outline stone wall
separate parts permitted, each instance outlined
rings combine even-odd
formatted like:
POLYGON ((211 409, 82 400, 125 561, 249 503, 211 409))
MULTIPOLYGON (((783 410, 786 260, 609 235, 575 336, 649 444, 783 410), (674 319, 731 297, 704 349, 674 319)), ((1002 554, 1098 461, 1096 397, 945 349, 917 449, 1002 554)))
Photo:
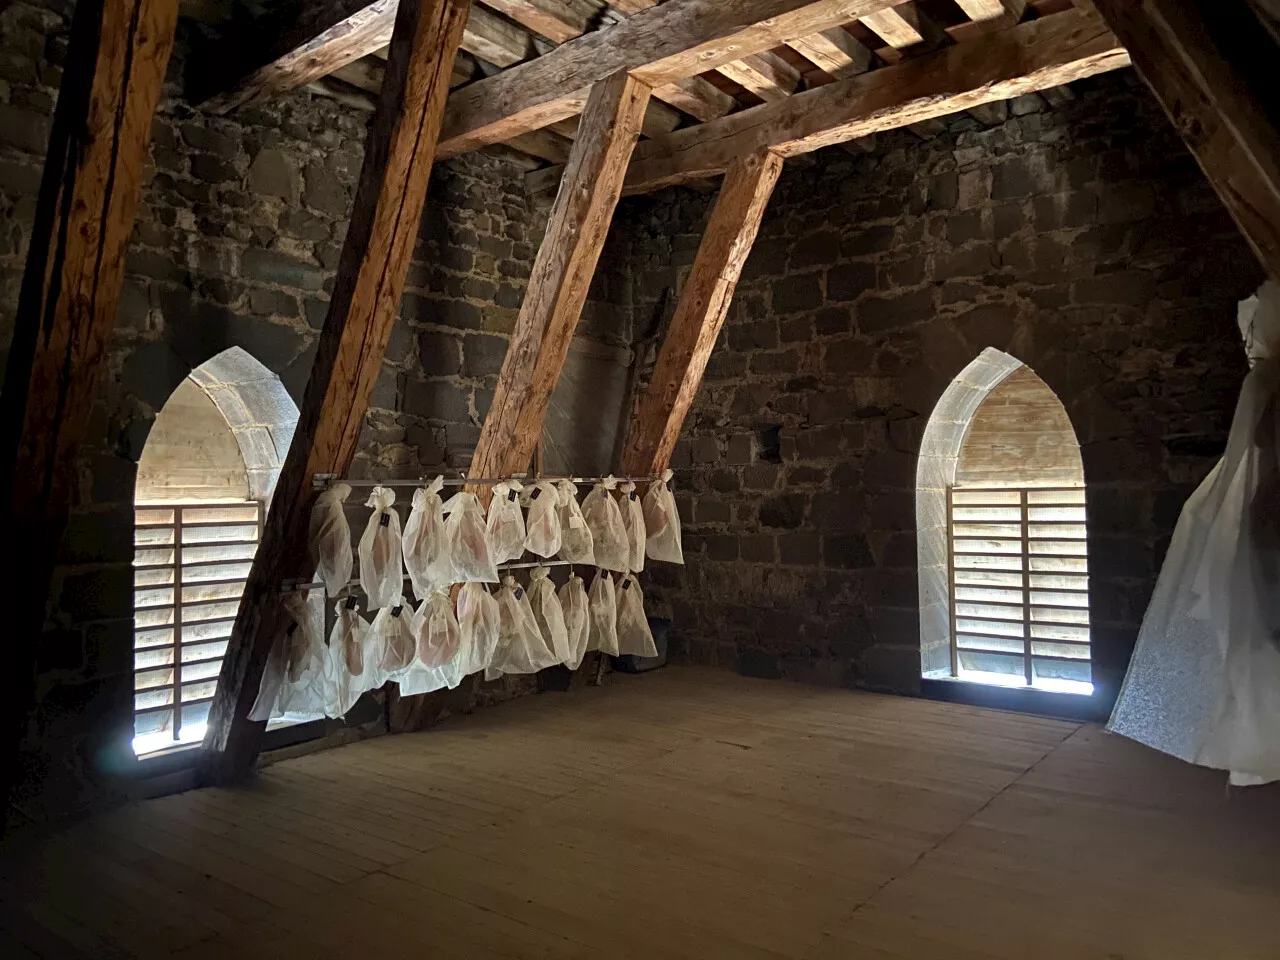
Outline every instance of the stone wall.
MULTIPOLYGON (((806 677, 908 692, 919 688, 920 666, 914 483, 922 430, 947 384, 986 347, 996 347, 1027 363, 1062 399, 1081 445, 1088 495, 1095 674, 1104 698, 1114 696, 1179 509, 1222 450, 1245 363, 1234 324, 1236 302, 1259 284, 1262 271, 1159 109, 1131 71, 1072 85, 1072 98, 1052 108, 1039 94, 1023 97, 988 113, 882 136, 869 148, 832 149, 787 163, 673 461, 685 523, 686 568, 655 565, 650 574, 653 604, 673 615, 676 642, 690 658, 761 675, 806 677)), ((634 313, 639 331, 661 326, 694 253, 712 196, 675 190, 626 204, 636 269, 634 313)))
MULTIPOLYGON (((131 775, 137 770, 129 745, 132 723, 132 511, 136 466, 156 414, 188 373, 229 347, 241 347, 281 380, 295 401, 300 401, 325 315, 361 163, 368 113, 302 92, 220 118, 183 101, 180 82, 195 26, 183 20, 156 122, 136 230, 130 245, 118 324, 80 468, 80 481, 39 651, 37 703, 28 728, 28 810, 35 816, 101 800, 113 780, 102 773, 131 775)), ((402 305, 352 475, 371 478, 407 478, 469 464, 545 222, 549 199, 530 199, 522 188, 524 167, 510 154, 490 150, 437 166, 402 305)), ((19 0, 0 11, 0 343, 8 347, 48 133, 66 48, 70 3, 33 4, 19 0)), ((631 353, 626 259, 614 243, 607 253, 570 360, 588 373, 558 391, 560 448, 586 423, 599 448, 612 452, 631 353)), ((529 684, 510 681, 466 689, 448 700, 453 710, 528 689, 529 684)), ((291 434, 263 430, 266 460, 283 460, 291 434)), ((571 464, 577 470, 600 466, 597 456, 571 464)), ((353 496, 353 519, 365 513, 353 496)))

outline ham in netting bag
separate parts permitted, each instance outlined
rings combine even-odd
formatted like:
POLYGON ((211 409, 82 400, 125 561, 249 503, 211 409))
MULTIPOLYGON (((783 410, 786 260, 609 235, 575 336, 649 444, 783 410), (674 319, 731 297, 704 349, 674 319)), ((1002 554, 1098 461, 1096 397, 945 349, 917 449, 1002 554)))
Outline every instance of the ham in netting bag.
POLYGON ((555 658, 557 663, 565 663, 571 655, 563 611, 547 568, 539 566, 531 571, 528 591, 530 606, 544 642, 555 658))
POLYGON ((463 585, 458 596, 457 609, 461 638, 460 652, 454 661, 453 667, 459 682, 461 678, 489 667, 493 660, 499 639, 500 627, 500 616, 497 601, 480 582, 471 582, 463 585))
POLYGON ((415 490, 410 515, 404 528, 402 546, 404 564, 410 578, 414 594, 421 600, 427 599, 435 588, 449 584, 451 573, 443 573, 441 559, 444 552, 444 532, 443 505, 438 491, 443 487, 443 476, 437 476, 429 486, 415 490))
POLYGON ((382 607, 373 622, 371 630, 377 637, 381 650, 381 659, 378 665, 378 674, 383 682, 396 679, 413 664, 417 643, 413 627, 413 612, 401 597, 397 596, 394 602, 382 607))
POLYGON ((666 469, 662 476, 662 482, 652 482, 643 500, 643 515, 646 531, 645 551, 648 557, 655 560, 683 564, 680 521, 675 501, 668 485, 673 475, 672 469, 666 469))
POLYGON ((378 486, 373 489, 366 505, 374 509, 359 543, 360 583, 366 594, 369 609, 383 608, 399 601, 403 590, 403 569, 400 520, 394 508, 395 492, 385 487, 378 486))
POLYGON ((630 562, 630 548, 619 507, 611 492, 617 487, 617 480, 611 476, 595 484, 582 505, 582 512, 592 537, 596 565, 605 569, 626 573, 630 562))
POLYGON ((450 567, 449 583, 480 582, 499 583, 499 578, 489 546, 484 515, 476 496, 470 492, 462 491, 457 493, 444 504, 445 528, 445 548, 450 567))
POLYGON ((524 547, 535 555, 549 559, 561 550, 562 535, 559 505, 559 493, 554 484, 548 481, 539 481, 525 492, 525 501, 528 509, 524 547))
POLYGON ((424 603, 418 614, 417 631, 418 635, 417 652, 421 665, 432 670, 444 667, 458 655, 461 638, 460 630, 449 594, 443 590, 436 590, 424 603))
POLYGON ((577 486, 569 480, 558 480, 556 485, 559 496, 557 504, 561 530, 561 548, 559 552, 560 558, 571 563, 577 564, 596 565, 592 535, 577 501, 577 486))
POLYGON ((308 541, 318 577, 324 582, 326 591, 330 597, 336 597, 346 589, 351 579, 353 560, 351 535, 343 506, 352 489, 345 482, 339 482, 318 494, 310 515, 308 541))
POLYGON ((611 576, 604 570, 599 570, 588 593, 589 629, 588 649, 615 656, 619 654, 615 589, 611 576))
POLYGON ((509 480, 495 484, 487 516, 487 527, 491 557, 496 565, 519 559, 523 555, 526 530, 523 512, 520 505, 519 494, 523 489, 519 481, 509 480))
POLYGON ((588 646, 590 625, 587 594, 584 582, 577 574, 572 572, 567 582, 558 590, 568 641, 570 655, 564 662, 569 669, 576 670, 581 664, 588 646))
POLYGON ((330 707, 325 711, 329 717, 340 718, 348 712, 366 689, 365 662, 365 650, 369 626, 360 615, 355 596, 337 601, 335 608, 335 622, 329 638, 329 671, 332 686, 330 707))
POLYGON ((628 480, 619 487, 621 516, 628 545, 628 571, 637 573, 643 570, 645 555, 646 533, 642 507, 635 483, 628 480))
POLYGON ((543 640, 529 602, 527 593, 512 577, 506 576, 498 596, 499 618, 499 643, 492 664, 486 671, 486 678, 492 680, 503 674, 529 674, 553 665, 558 662, 543 640))
POLYGON ((658 654, 643 606, 643 597, 638 580, 633 573, 621 578, 617 593, 617 636, 619 653, 655 658, 658 654))

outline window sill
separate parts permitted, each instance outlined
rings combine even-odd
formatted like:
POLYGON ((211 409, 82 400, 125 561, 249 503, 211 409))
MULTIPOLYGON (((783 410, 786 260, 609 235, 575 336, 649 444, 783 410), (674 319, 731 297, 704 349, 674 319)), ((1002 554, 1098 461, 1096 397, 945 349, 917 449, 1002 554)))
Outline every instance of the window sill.
POLYGON ((1032 687, 1008 686, 982 683, 955 677, 924 677, 921 681, 921 696, 927 699, 1007 710, 1017 712, 1087 722, 1102 722, 1108 717, 1110 705, 1096 689, 1092 695, 1056 692, 1032 687))

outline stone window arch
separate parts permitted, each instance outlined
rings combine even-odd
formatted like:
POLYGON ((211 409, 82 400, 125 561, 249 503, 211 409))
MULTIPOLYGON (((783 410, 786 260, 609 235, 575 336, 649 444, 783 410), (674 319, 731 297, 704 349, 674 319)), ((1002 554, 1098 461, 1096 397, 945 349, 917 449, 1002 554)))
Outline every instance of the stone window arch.
POLYGON ((955 378, 939 400, 925 429, 917 469, 916 493, 922 676, 1091 693, 1084 475, 1078 442, 1065 408, 1050 388, 1028 367, 1004 352, 988 347, 955 378))
POLYGON ((134 568, 134 748, 139 755, 200 743, 226 644, 261 533, 262 523, 296 426, 298 410, 279 378, 243 349, 234 346, 205 361, 178 384, 157 415, 141 453, 135 487, 134 568))

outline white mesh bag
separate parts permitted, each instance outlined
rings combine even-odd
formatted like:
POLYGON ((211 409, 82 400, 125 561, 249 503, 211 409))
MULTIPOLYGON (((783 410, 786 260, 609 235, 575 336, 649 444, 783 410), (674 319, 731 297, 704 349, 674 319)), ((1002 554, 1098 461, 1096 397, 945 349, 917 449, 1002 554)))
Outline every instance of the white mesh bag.
POLYGON ((292 621, 283 638, 283 672, 274 704, 270 708, 269 718, 289 713, 304 718, 324 717, 327 704, 326 687, 327 652, 324 644, 323 625, 323 599, 321 594, 297 591, 285 595, 282 602, 292 621))
POLYGON ((417 650, 419 663, 429 669, 439 669, 450 663, 458 653, 461 638, 459 625, 454 613, 453 605, 448 593, 437 589, 424 603, 424 607, 419 611, 418 640, 417 650))
POLYGON ((465 676, 485 669, 492 663, 499 639, 500 625, 500 615, 497 601, 481 583, 473 582, 463 585, 458 595, 457 609, 461 640, 460 650, 452 665, 458 682, 465 676))
POLYGON ((558 591, 567 635, 570 655, 565 661, 565 665, 575 671, 581 664, 585 654, 589 640, 590 618, 586 588, 583 579, 572 573, 568 580, 558 591))
POLYGON ((409 575, 414 593, 421 601, 427 599, 435 588, 447 584, 451 571, 442 574, 441 558, 445 548, 443 506, 439 491, 443 486, 443 477, 438 476, 426 487, 415 490, 410 514, 404 528, 402 546, 404 565, 409 575))
POLYGON ((626 572, 630 561, 630 548, 619 507, 611 492, 617 487, 617 480, 611 476, 595 485, 582 504, 582 512, 592 536, 595 564, 605 569, 626 572))
POLYGON ((524 547, 535 555, 549 559, 561 550, 562 536, 559 503, 559 493, 554 484, 548 481, 541 481, 526 489, 525 500, 528 509, 524 547))
POLYGON ((414 662, 417 644, 414 632, 413 611, 408 607, 403 598, 398 596, 394 602, 381 608, 373 622, 371 630, 378 638, 381 656, 378 672, 383 681, 398 679, 414 662))
POLYGON ((315 563, 318 576, 330 597, 336 597, 344 591, 351 579, 353 560, 351 534, 343 506, 351 491, 349 484, 339 482, 318 494, 310 515, 308 539, 312 559, 315 563))
POLYGON ((367 687, 364 662, 369 624, 361 617, 355 596, 339 600, 335 605, 335 621, 329 637, 327 671, 330 684, 330 697, 326 715, 335 718, 341 718, 351 709, 367 687))
POLYGON ((484 514, 475 495, 461 490, 444 504, 446 550, 450 572, 449 581, 453 583, 480 582, 499 583, 499 578, 489 546, 484 514))
POLYGON ((577 500, 577 488, 570 480, 559 480, 556 485, 559 494, 558 505, 562 539, 559 557, 571 563, 591 565, 596 565, 591 531, 587 524, 577 500))
POLYGON ((523 554, 526 535, 524 516, 520 504, 519 495, 523 488, 517 480, 509 480, 495 485, 487 516, 487 529, 491 555, 496 565, 519 559, 523 554))
POLYGON ((374 509, 359 543, 360 581, 370 609, 382 608, 398 601, 403 591, 403 571, 400 520, 394 508, 395 492, 385 487, 377 486, 372 491, 366 505, 374 509))
POLYGON ((528 591, 530 606, 544 642, 554 656, 557 663, 564 663, 570 658, 571 654, 563 611, 547 568, 537 567, 531 571, 528 591))
POLYGON ((589 638, 588 649, 611 655, 619 655, 617 624, 617 614, 615 588, 612 579, 605 570, 599 570, 590 588, 588 595, 589 627, 589 638))
POLYGON ((619 486, 620 502, 620 511, 628 546, 628 571, 639 572, 643 570, 646 544, 646 532, 641 501, 634 482, 628 481, 619 486))
POLYGON ((643 500, 643 514, 646 531, 645 552, 650 559, 661 561, 683 564, 680 521, 675 501, 668 485, 673 475, 672 470, 666 469, 663 474, 661 482, 652 482, 643 500))
MULTIPOLYGON (((265 722, 280 714, 275 710, 287 674, 288 647, 292 637, 282 632, 273 643, 266 662, 260 683, 258 694, 247 718, 257 722, 265 722)), ((291 624, 291 629, 297 630, 296 624, 291 624)))
POLYGON ((617 632, 619 653, 648 657, 656 657, 658 653, 643 607, 643 596, 638 580, 634 574, 628 574, 620 580, 617 595, 617 632))
POLYGON ((512 577, 506 576, 498 595, 499 619, 499 644, 492 664, 486 671, 486 678, 492 680, 503 674, 529 674, 553 665, 557 662, 553 654, 544 642, 530 606, 527 593, 512 577))

